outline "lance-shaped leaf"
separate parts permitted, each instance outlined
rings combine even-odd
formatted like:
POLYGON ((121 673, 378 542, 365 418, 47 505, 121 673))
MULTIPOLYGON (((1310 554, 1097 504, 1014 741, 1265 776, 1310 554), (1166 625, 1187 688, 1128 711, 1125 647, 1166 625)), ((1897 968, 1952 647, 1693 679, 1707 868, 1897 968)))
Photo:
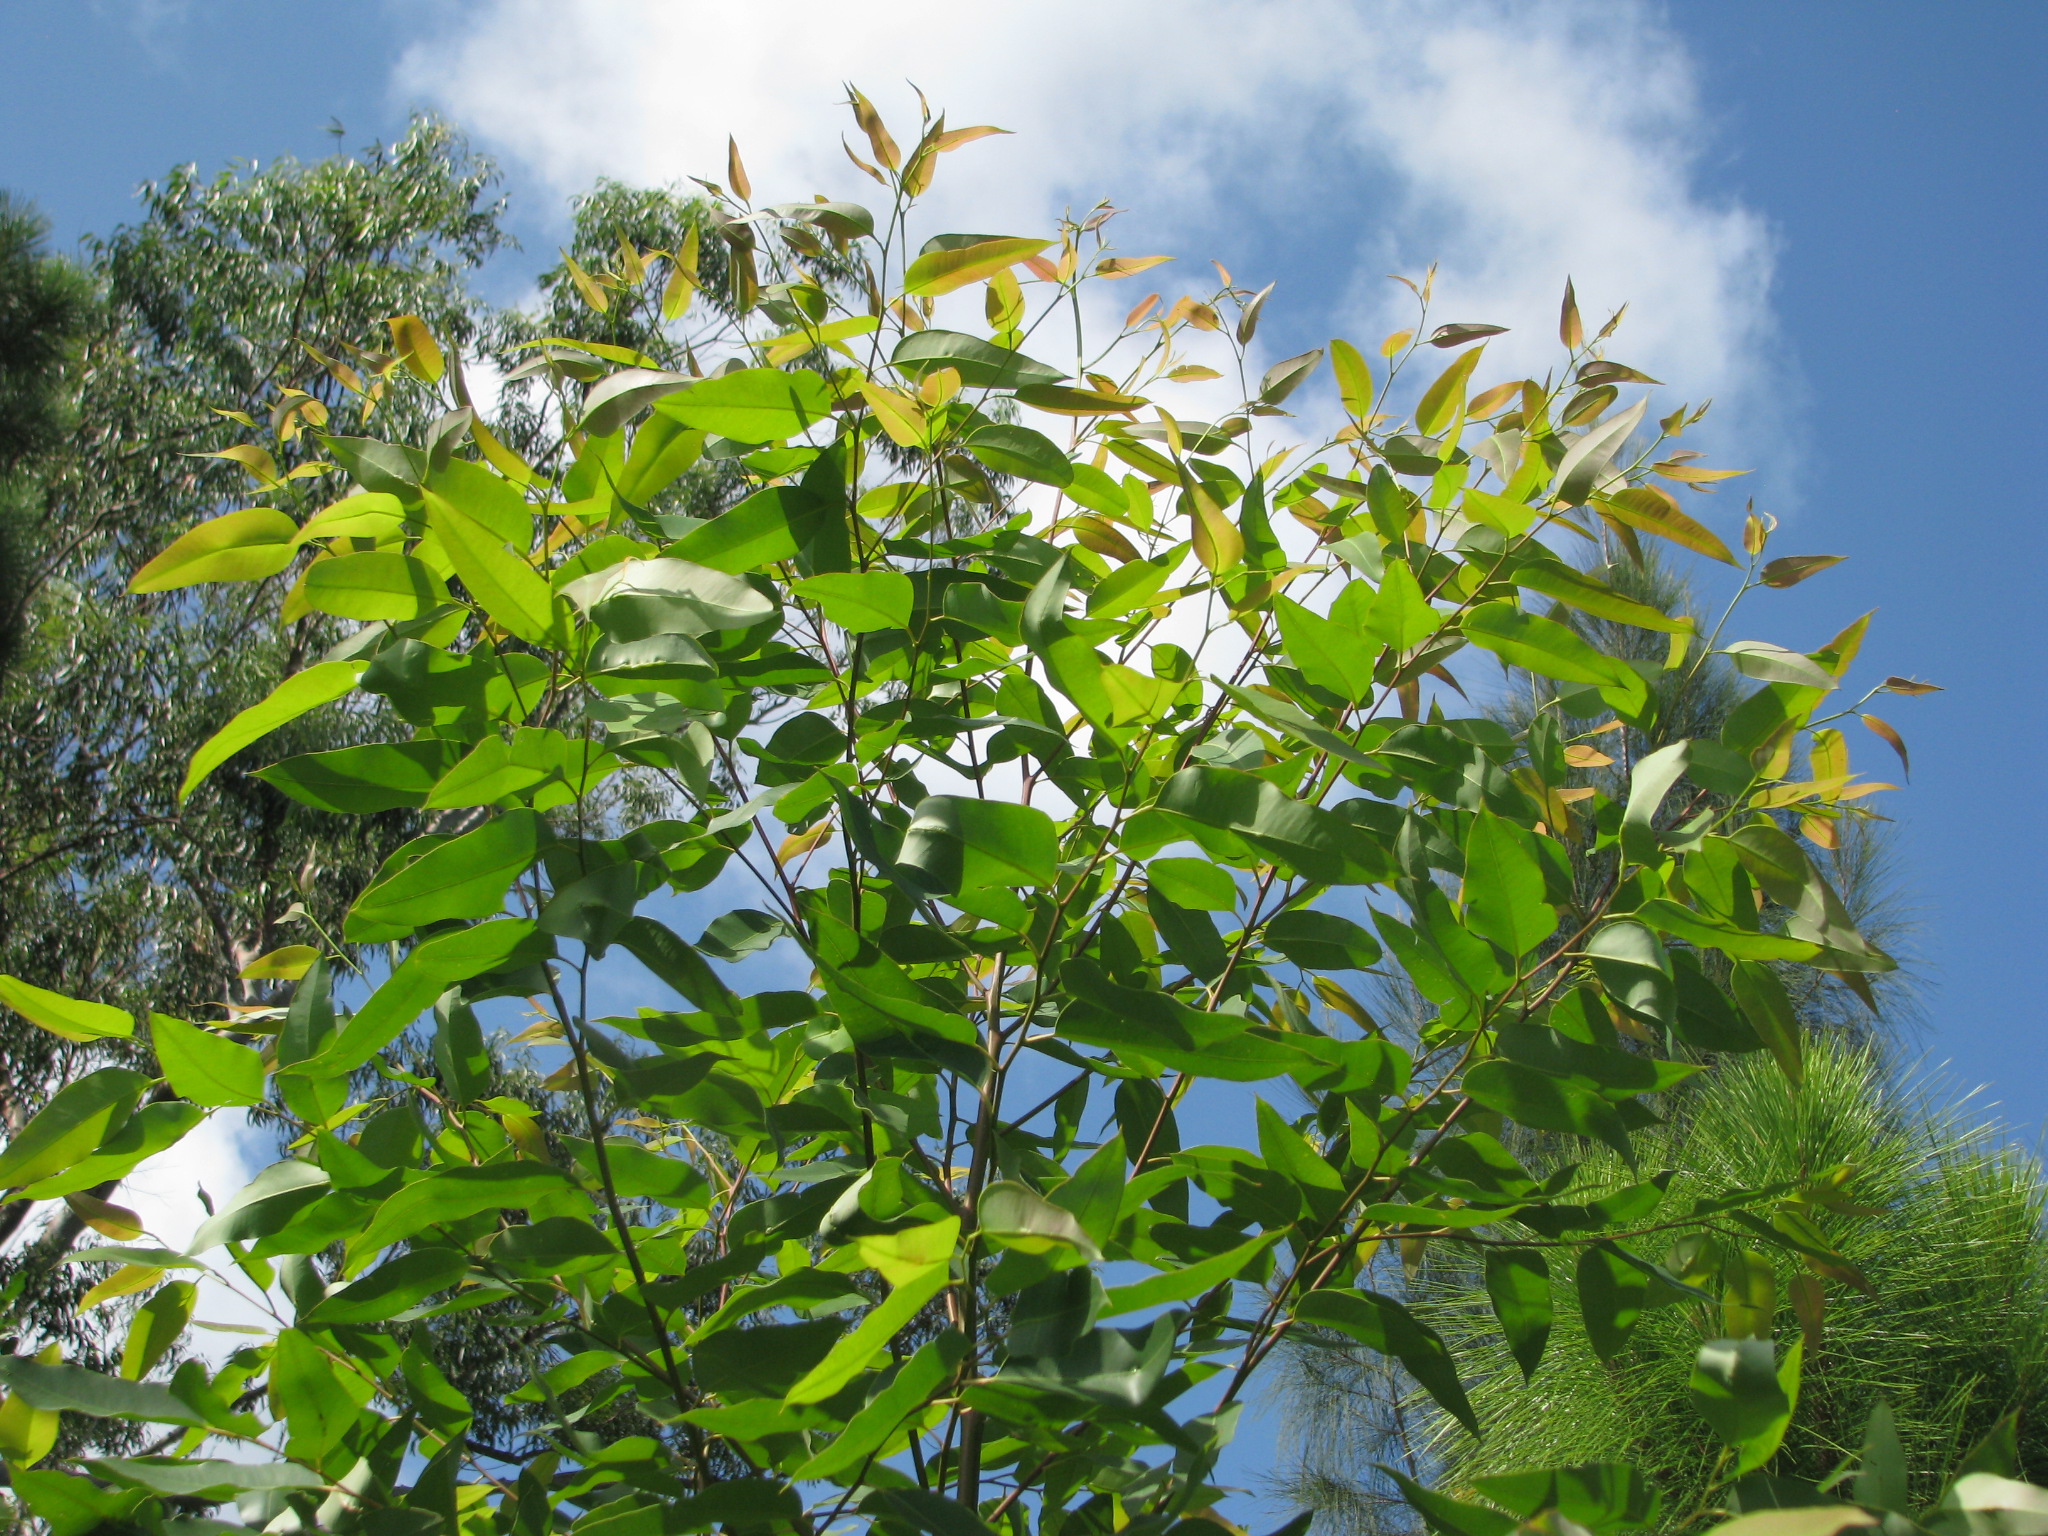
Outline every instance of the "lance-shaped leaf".
POLYGON ((303 589, 308 603, 316 610, 336 616, 368 621, 403 621, 418 618, 450 600, 446 586, 422 560, 394 551, 374 550, 315 560, 306 570, 303 589))
POLYGON ((256 1050, 174 1017, 151 1013, 151 1041, 172 1088, 188 1101, 209 1107, 257 1105, 263 1103, 265 1070, 262 1056, 256 1050))
POLYGON ((1648 396, 1612 420, 1591 428, 1572 443, 1558 467, 1555 494, 1557 501, 1564 506, 1579 506, 1615 475, 1614 460, 1641 421, 1648 404, 1648 396))
POLYGON ((1463 411, 1469 379, 1484 350, 1483 346, 1462 354, 1432 383, 1418 402, 1415 412, 1415 425, 1421 433, 1432 436, 1440 432, 1463 411))
POLYGON ((126 1121, 150 1079, 126 1068, 106 1067, 95 1070, 59 1089, 0 1152, 0 1188, 13 1188, 34 1183, 66 1169, 89 1154, 126 1121))
POLYGON ((1075 1214, 1049 1201, 1022 1183, 1006 1180, 993 1183, 984 1190, 976 1206, 977 1225, 983 1236, 1000 1246, 1038 1255, 1053 1255, 1070 1262, 1100 1262, 1101 1252, 1075 1214))
POLYGON ((127 587, 131 593, 148 593, 175 589, 201 583, 255 580, 277 574, 290 565, 298 546, 299 526, 282 511, 258 507, 228 513, 192 528, 137 571, 127 587))
POLYGON ((1803 1342, 1795 1339, 1781 1365, 1776 1359, 1769 1339, 1716 1339, 1702 1346, 1689 1385, 1691 1401, 1725 1443, 1738 1453, 1736 1473, 1746 1473, 1764 1465, 1778 1450, 1796 1407, 1803 1342))
POLYGON ((1068 375, 1021 354, 962 333, 936 329, 908 333, 894 350, 891 361, 896 368, 917 377, 942 367, 956 368, 965 387, 1011 389, 1034 384, 1056 384, 1064 381, 1068 375))
POLYGON ((1541 1250, 1491 1247, 1485 1249, 1485 1280, 1489 1299, 1507 1344, 1526 1381, 1532 1379, 1545 1349, 1552 1325, 1553 1305, 1548 1262, 1541 1250))
POLYGON ((792 583, 792 591, 819 605, 828 620, 854 635, 908 627, 916 595, 910 577, 892 569, 861 572, 828 572, 792 583))
POLYGON ((430 529, 439 536, 464 586, 495 623, 511 634, 532 644, 546 643, 552 632, 554 619, 553 596, 547 583, 519 552, 513 550, 499 531, 477 517, 468 505, 462 505, 428 489, 422 493, 430 529))
POLYGON ((652 407, 656 401, 691 387, 695 381, 688 374, 641 368, 630 368, 606 377, 591 390, 585 400, 581 430, 592 436, 607 436, 618 431, 641 412, 652 407))
POLYGON ((758 368, 739 370, 698 381, 686 391, 662 402, 661 411, 684 425, 744 443, 776 443, 798 435, 830 414, 832 398, 827 382, 813 371, 758 368))
POLYGON ((1053 241, 1026 237, 992 237, 973 240, 971 244, 929 247, 912 262, 904 275, 904 290, 909 295, 935 297, 995 275, 1046 249, 1053 241))
POLYGON ((390 1259, 364 1275, 332 1291, 302 1315, 303 1325, 316 1328, 383 1322, 439 1292, 458 1284, 471 1268, 467 1255, 452 1248, 422 1247, 390 1259))
POLYGON ((1654 486, 1642 485, 1616 489, 1594 500, 1595 510, 1614 524, 1654 534, 1689 550, 1730 565, 1740 565, 1722 540, 1682 511, 1669 494, 1654 486))
POLYGON ((100 1038, 127 1038, 133 1035, 136 1021, 129 1012, 107 1005, 73 998, 24 982, 10 975, 0 974, 0 1001, 36 1025, 64 1039, 80 1042, 100 1038))
POLYGON ((1649 1275, 1622 1257, 1611 1245, 1600 1243, 1588 1247, 1580 1256, 1576 1272, 1578 1298, 1589 1341, 1602 1362, 1612 1362, 1626 1345, 1640 1319, 1648 1294, 1649 1275))
POLYGON ((287 723, 352 691, 368 663, 363 660, 322 662, 283 680, 264 700, 239 713, 201 746, 192 758, 178 792, 183 801, 211 773, 234 754, 287 723))
POLYGON ((1474 818, 1465 846, 1464 907, 1470 928, 1518 958, 1530 954, 1557 930, 1558 917, 1546 898, 1546 886, 1533 835, 1528 830, 1482 809, 1474 818))
POLYGON ((931 796, 919 803, 904 836, 897 863, 932 894, 949 894, 995 886, 1051 887, 1056 879, 1059 849, 1056 831, 1050 816, 1034 807, 958 796, 931 796))
POLYGON ((545 824, 531 811, 518 808, 462 836, 435 846, 362 893, 350 908, 343 934, 352 942, 369 942, 405 936, 432 922, 489 917, 502 909, 509 886, 536 858, 545 824))
POLYGON ((73 1412, 101 1418, 117 1418, 137 1422, 197 1426, 205 1421, 166 1385, 119 1379, 71 1365, 49 1363, 12 1355, 0 1357, 0 1383, 37 1409, 73 1412))
POLYGON ((1302 1322, 1339 1331, 1376 1351, 1398 1360, 1434 1400, 1476 1436, 1480 1433, 1478 1422, 1458 1375, 1455 1362, 1439 1335, 1397 1302, 1369 1290, 1314 1291, 1295 1307, 1295 1316, 1302 1322))

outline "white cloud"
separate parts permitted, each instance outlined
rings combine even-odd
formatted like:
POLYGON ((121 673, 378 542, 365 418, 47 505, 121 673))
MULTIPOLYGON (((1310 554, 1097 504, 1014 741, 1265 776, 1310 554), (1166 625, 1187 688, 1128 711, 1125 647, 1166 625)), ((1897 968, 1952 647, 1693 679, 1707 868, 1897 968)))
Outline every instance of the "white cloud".
MULTIPOLYGON (((1023 232, 1108 195, 1129 208, 1125 240, 1194 257, 1233 252, 1241 278, 1282 280, 1269 330, 1375 338, 1407 313, 1383 273, 1440 263, 1437 318, 1489 319, 1515 328, 1492 348, 1503 368, 1547 365, 1564 278, 1571 274, 1593 325, 1624 300, 1632 306, 1616 352, 1687 395, 1754 407, 1769 383, 1771 239, 1757 215, 1701 193, 1696 158, 1707 137, 1687 58, 1648 0, 1294 0, 1046 1, 1029 7, 789 0, 770 9, 673 0, 484 0, 450 10, 401 63, 399 88, 443 108, 555 193, 572 194, 601 174, 644 183, 723 175, 726 133, 737 136, 755 187, 782 195, 878 193, 842 156, 842 80, 860 83, 907 139, 916 113, 906 74, 958 125, 988 120, 1016 131, 952 155, 931 198, 939 227, 1023 232)), ((1208 270, 1192 259, 1172 270, 1197 287, 1208 270)), ((1752 430, 1746 449, 1774 447, 1752 430)))

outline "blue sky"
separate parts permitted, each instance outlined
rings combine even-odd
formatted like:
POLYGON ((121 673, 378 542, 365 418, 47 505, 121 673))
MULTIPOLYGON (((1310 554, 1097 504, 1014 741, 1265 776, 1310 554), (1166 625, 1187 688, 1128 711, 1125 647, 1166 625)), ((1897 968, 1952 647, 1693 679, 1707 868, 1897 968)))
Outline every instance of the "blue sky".
MULTIPOLYGON (((1219 257, 1255 285, 1281 281, 1266 324, 1273 355, 1391 328, 1383 273, 1444 261, 1445 318, 1498 319, 1544 333, 1566 270, 1592 308, 1634 302, 1620 355, 1718 405, 1704 442, 1716 459, 1758 466, 1741 491, 1784 520, 1773 552, 1848 554, 1850 563, 1752 608, 1749 632, 1815 646, 1864 609, 1878 610, 1861 677, 1909 672, 1948 691, 1876 705, 1913 747, 1912 788, 1882 800, 1899 825, 1900 876, 1917 911, 1927 1059, 1961 1089, 1983 1084, 2023 1141, 2037 1142, 2048 1106, 2032 958, 2044 922, 2041 686, 2027 681, 2043 630, 2044 502, 2025 444, 2038 440, 2048 328, 2041 277, 2048 7, 2005 0, 1848 0, 1472 4, 1211 0, 1094 8, 1072 0, 894 31, 919 6, 791 4, 773 36, 731 7, 606 0, 285 7, 248 0, 97 0, 59 7, 0 0, 11 88, 0 97, 0 182, 42 204, 63 246, 126 217, 133 185, 178 162, 317 155, 399 129, 411 105, 439 106, 503 159, 524 250, 491 274, 492 292, 511 299, 556 240, 565 196, 598 172, 657 180, 718 166, 727 130, 738 133, 758 185, 852 193, 838 150, 837 80, 890 81, 906 67, 962 122, 989 119, 1021 130, 940 197, 961 228, 1017 228, 1108 192, 1131 206, 1129 243, 1219 257)), ((1896 766, 1873 736, 1851 742, 1859 769, 1889 779, 1896 766)), ((1724 493, 1707 511, 1731 532, 1739 493, 1724 493)))

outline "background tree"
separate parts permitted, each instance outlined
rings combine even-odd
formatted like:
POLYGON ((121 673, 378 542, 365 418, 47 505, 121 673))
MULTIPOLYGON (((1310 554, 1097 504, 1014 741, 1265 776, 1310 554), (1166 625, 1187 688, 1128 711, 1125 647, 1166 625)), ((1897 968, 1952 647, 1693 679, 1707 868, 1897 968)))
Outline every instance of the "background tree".
POLYGON ((0 191, 0 679, 4 677, 17 648, 31 585, 27 569, 29 531, 35 520, 38 485, 32 466, 59 446, 72 419, 73 363, 92 311, 91 281, 71 264, 44 251, 47 225, 33 208, 0 191))
MULTIPOLYGON (((487 168, 449 129, 422 122, 396 144, 308 165, 285 160, 203 178, 189 165, 143 191, 141 219, 87 245, 77 274, 34 254, 21 216, 8 222, 6 357, 28 366, 65 359, 64 392, 9 371, 7 440, 34 451, 27 491, 11 502, 12 595, 24 642, 0 687, 0 731, 9 743, 8 773, 0 776, 0 971, 130 1009, 146 1000, 218 1019, 224 1003, 249 1005, 248 1028, 277 1028, 261 1010, 278 980, 238 980, 250 961, 309 929, 279 925, 296 905, 331 933, 350 891, 416 828, 408 811, 343 824, 319 816, 231 766, 205 792, 180 806, 181 763, 222 721, 319 655, 344 632, 328 614, 274 618, 290 574, 248 588, 172 590, 141 600, 123 590, 137 567, 177 532, 256 491, 301 518, 333 500, 341 485, 314 462, 308 430, 425 429, 421 400, 374 377, 394 347, 389 316, 424 314, 456 345, 474 336, 475 309, 463 276, 502 243, 487 168)), ((54 1264, 83 1229, 78 1211, 58 1207, 44 1235, 0 1260, 15 1328, 90 1348, 100 1330, 71 1311, 90 1278, 54 1264)), ((0 1009, 0 1114, 18 1124, 57 1087, 101 1063, 143 1059, 125 1040, 64 1040, 0 1009)), ((376 727, 362 713, 302 723, 305 746, 338 746, 376 727)), ((31 1205, 0 1206, 0 1234, 14 1235, 31 1205)))

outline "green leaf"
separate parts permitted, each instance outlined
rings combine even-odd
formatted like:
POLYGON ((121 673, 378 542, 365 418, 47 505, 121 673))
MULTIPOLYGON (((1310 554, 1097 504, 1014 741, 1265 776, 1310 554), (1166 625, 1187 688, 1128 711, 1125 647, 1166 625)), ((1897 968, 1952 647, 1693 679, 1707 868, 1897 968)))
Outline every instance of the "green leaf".
POLYGON ((662 404, 662 413, 688 426, 744 443, 759 444, 784 441, 801 433, 830 414, 832 395, 824 379, 812 372, 757 368, 745 369, 704 379, 662 404))
POLYGON ((1532 1380, 1552 1329, 1553 1306, 1548 1261, 1540 1250, 1492 1247, 1485 1249, 1485 1279, 1488 1295, 1503 1336, 1526 1381, 1532 1380))
POLYGON ((1632 1156, 1621 1119, 1613 1106, 1589 1088, 1516 1061, 1490 1060, 1473 1067, 1461 1081, 1465 1093, 1475 1101, 1523 1125, 1536 1129, 1585 1136, 1599 1141, 1626 1157, 1632 1156))
POLYGON ((31 1199, 48 1199, 83 1190, 125 1175, 147 1158, 172 1147, 206 1118, 200 1107, 180 1101, 146 1103, 88 1156, 65 1170, 32 1183, 23 1193, 31 1199))
POLYGON ((1415 425, 1421 433, 1432 436, 1440 432, 1464 411, 1467 382, 1485 348, 1480 346, 1460 355, 1430 386, 1418 402, 1415 412, 1415 425))
POLYGON ((89 1154, 126 1121, 150 1079, 126 1068, 104 1067, 60 1088, 0 1152, 0 1188, 13 1188, 34 1183, 65 1170, 89 1154))
POLYGON ((1664 1026, 1672 1023, 1675 1007, 1675 988, 1670 959, 1662 944, 1644 924, 1626 919, 1606 923, 1584 946, 1602 987, 1616 1003, 1646 1021, 1664 1026))
POLYGON ((437 492, 422 491, 429 527, 439 535, 457 574, 472 597, 503 630, 534 645, 548 643, 554 629, 554 599, 546 580, 494 529, 437 492))
POLYGON ((446 586, 422 560, 399 552, 379 550, 348 554, 314 561, 306 570, 304 584, 306 599, 314 609, 331 615, 368 621, 401 621, 415 619, 450 601, 446 586))
POLYGON ((1529 955, 1558 929, 1558 916, 1546 899, 1546 887, 1533 833, 1482 808, 1474 818, 1466 841, 1463 899, 1466 918, 1472 930, 1498 944, 1516 959, 1529 955))
POLYGON ((228 513, 192 528, 141 568, 130 581, 127 591, 138 594, 171 590, 201 583, 256 580, 277 574, 289 566, 297 550, 298 527, 288 515, 275 509, 258 507, 228 513))
POLYGON ((493 1264, 522 1278, 539 1279, 585 1274, 615 1266, 621 1261, 621 1250, 589 1221, 578 1217, 552 1216, 506 1228, 493 1238, 488 1253, 493 1264))
POLYGON ((1405 561, 1390 559, 1386 563, 1381 585, 1365 624, 1366 631, 1397 652, 1408 652, 1436 633, 1443 623, 1443 616, 1428 603, 1414 574, 1405 561))
POLYGON ((222 1244, 260 1238, 280 1230, 293 1216, 330 1192, 331 1180, 327 1172, 301 1159, 285 1158, 263 1170, 227 1204, 202 1223, 186 1246, 193 1254, 203 1254, 222 1244))
POLYGON ((1615 477, 1614 460, 1642 419, 1649 400, 1647 396, 1627 411, 1609 421, 1590 428, 1571 443, 1558 467, 1555 495, 1559 505, 1578 506, 1615 477))
POLYGON ((793 486, 771 486, 755 493, 665 548, 665 555, 723 573, 738 574, 794 558, 803 544, 801 531, 819 512, 802 490, 793 486))
POLYGON ((515 809, 462 836, 440 844, 362 893, 348 911, 343 934, 350 942, 368 942, 406 936, 429 923, 454 919, 488 917, 502 911, 509 886, 537 857, 545 823, 532 811, 515 809))
POLYGON ((80 1413, 93 1417, 196 1426, 205 1422, 165 1385, 119 1379, 70 1365, 50 1364, 19 1356, 0 1356, 0 1383, 37 1409, 80 1413))
POLYGON ((1460 627, 1471 642, 1499 655, 1505 663, 1561 681, 1615 687, 1623 668, 1611 658, 1599 653, 1564 625, 1523 611, 1511 602, 1499 601, 1479 605, 1466 614, 1460 627))
POLYGON ((84 1463, 98 1476, 148 1489, 172 1497, 201 1498, 213 1503, 228 1502, 236 1492, 251 1491, 322 1489, 327 1484, 316 1471, 286 1461, 259 1463, 183 1458, 99 1458, 84 1463))
POLYGON ((1262 1098, 1255 1104, 1259 1151, 1268 1169, 1286 1179, 1294 1187, 1303 1209, 1314 1225, 1330 1222, 1341 1212, 1347 1190, 1343 1176, 1262 1098))
POLYGON ((1716 653, 1728 656, 1737 670, 1744 675, 1765 682, 1782 683, 1828 691, 1835 687, 1835 679, 1831 673, 1807 656, 1769 642, 1748 640, 1731 642, 1716 653))
POLYGON ((368 664, 365 660, 322 662, 283 680, 263 701, 240 712, 200 747, 191 760, 178 792, 181 803, 203 780, 235 753, 285 724, 352 691, 368 664))
POLYGON ((1788 1081, 1796 1088, 1804 1083, 1802 1025, 1781 980, 1768 964, 1742 959, 1733 968, 1731 987, 1741 1013, 1771 1052, 1788 1081))
POLYGON ((1065 453, 1047 437, 1028 427, 998 423, 977 428, 963 440, 962 446, 994 472, 1060 488, 1068 487, 1075 478, 1074 467, 1065 453))
POLYGON ((914 588, 908 575, 890 569, 864 572, 831 572, 793 582, 792 590, 821 607, 827 619, 853 634, 908 628, 914 603, 914 588))
POLYGON ((362 1276, 329 1292, 299 1318, 302 1326, 318 1329, 385 1322, 437 1293, 459 1284, 471 1267, 465 1254, 449 1247, 416 1248, 390 1259, 362 1276))
POLYGON ((208 1107, 253 1106, 264 1102, 265 1062, 258 1051, 177 1018, 151 1013, 151 1036, 158 1060, 173 1089, 186 1100, 208 1107))
POLYGON ((101 1038, 129 1038, 135 1033, 134 1015, 112 1006, 73 998, 26 983, 10 975, 0 974, 0 1000, 37 1026, 64 1039, 79 1042, 101 1038))
POLYGON ((1727 1445, 1738 1452, 1737 1475, 1755 1470, 1775 1455, 1789 1426, 1795 1405, 1802 1341, 1794 1340, 1785 1362, 1791 1379, 1789 1391, 1768 1339, 1722 1339, 1708 1342, 1700 1348, 1688 1388, 1694 1405, 1727 1445))
POLYGON ((734 962, 766 949, 792 931, 783 919, 752 909, 738 909, 724 914, 709 923, 696 945, 699 950, 723 961, 734 962))
POLYGON ((993 1528, 960 1501, 913 1486, 879 1489, 865 1497, 859 1507, 862 1514, 870 1517, 872 1530, 883 1532, 910 1530, 928 1536, 994 1536, 993 1528))
POLYGON ((629 368, 607 376, 591 388, 583 403, 583 416, 579 428, 589 436, 604 437, 619 431, 639 413, 652 407, 656 401, 691 387, 695 382, 689 374, 645 368, 629 368))
POLYGON ((1631 769, 1629 797, 1623 820, 1622 841, 1624 856, 1637 863, 1653 864, 1661 860, 1662 854, 1654 823, 1668 791, 1683 777, 1690 764, 1693 741, 1674 742, 1641 758, 1631 769))
POLYGON ((1236 833, 1308 878, 1322 884, 1366 883, 1378 878, 1386 862, 1358 830, 1331 813, 1296 800, 1272 782, 1241 770, 1191 766, 1173 775, 1161 789, 1156 806, 1204 826, 1236 833))
POLYGON ((1145 867, 1148 884, 1177 905, 1192 910, 1228 913, 1234 910, 1238 895, 1237 884, 1227 869, 1205 860, 1186 858, 1155 858, 1145 867))
MULTIPOLYGON (((892 1340, 951 1281, 950 1262, 943 1261, 898 1282, 888 1297, 869 1311, 859 1324, 836 1342, 830 1352, 785 1394, 785 1402, 792 1404, 817 1403, 831 1397, 865 1371, 888 1349, 892 1340)), ((984 1208, 990 1191, 983 1192, 984 1208)))
POLYGON ((1397 1359, 1437 1403, 1475 1436, 1480 1434, 1478 1422, 1457 1373, 1454 1359, 1438 1334, 1397 1302, 1368 1290, 1324 1290, 1311 1293, 1295 1307, 1295 1316, 1303 1322, 1340 1331, 1382 1354, 1397 1359))
POLYGON ((1604 1362, 1611 1362, 1621 1353, 1638 1322, 1647 1298, 1649 1275, 1630 1263, 1607 1243, 1591 1245, 1580 1256, 1576 1273, 1578 1299, 1587 1334, 1595 1353, 1604 1362))
POLYGON ((137 1309, 124 1344, 121 1361, 121 1376, 130 1381, 139 1381, 169 1352, 189 1323, 196 1307, 197 1285, 188 1281, 173 1281, 164 1285, 137 1309))
POLYGON ((659 979, 700 1008, 722 1017, 737 1017, 741 1007, 737 999, 693 947, 655 919, 636 915, 622 927, 615 939, 659 979))
POLYGON ((458 1167, 436 1173, 404 1187, 381 1203, 365 1230, 350 1241, 346 1273, 356 1274, 391 1244, 433 1226, 452 1223, 493 1208, 521 1210, 573 1186, 559 1168, 524 1160, 517 1162, 458 1167))
POLYGON ((1002 1179, 985 1188, 975 1209, 980 1234, 998 1246, 1036 1255, 1054 1255, 1071 1262, 1100 1262, 1102 1255, 1095 1242, 1072 1212, 1049 1201, 1022 1183, 1002 1179))
POLYGON ((1315 971, 1366 970, 1378 963, 1382 954, 1381 946, 1363 927, 1341 916, 1307 909, 1295 909, 1281 913, 1264 926, 1263 940, 1300 967, 1315 971))
POLYGON ((909 1418, 951 1381, 965 1350, 965 1336, 949 1328, 924 1345, 903 1364, 888 1385, 862 1408, 841 1432, 793 1473, 793 1480, 836 1479, 860 1469, 872 1457, 886 1448, 909 1418))
POLYGON ((437 935, 416 945, 329 1043, 310 1062, 306 1070, 313 1075, 346 1073, 360 1068, 407 1029, 451 985, 490 972, 538 963, 553 954, 553 942, 528 918, 504 918, 437 935))
POLYGON ((918 804, 903 838, 898 864, 932 894, 951 894, 994 886, 1050 888, 1056 881, 1059 852, 1057 834, 1051 818, 1041 809, 1007 802, 941 795, 929 796, 918 804))
MULTIPOLYGON (((1665 633, 1690 633, 1694 627, 1689 619, 1670 616, 1649 605, 1626 597, 1588 574, 1551 560, 1527 562, 1517 568, 1513 578, 1517 585, 1541 593, 1589 614, 1642 628, 1665 633)), ((1467 503, 1483 493, 1466 492, 1467 503)))
POLYGON ((1189 1301, 1239 1277, 1286 1234, 1277 1231, 1260 1234, 1235 1247, 1179 1269, 1162 1272, 1130 1284, 1108 1289, 1103 1315, 1113 1316, 1154 1306, 1189 1301))
POLYGON ((1052 240, 1023 237, 996 237, 976 240, 970 244, 926 250, 913 261, 904 274, 904 292, 916 296, 939 296, 1002 272, 1053 244, 1052 240))
POLYGON ((1375 690, 1374 664, 1378 653, 1356 631, 1310 611, 1283 595, 1274 599, 1273 606, 1288 658, 1309 682, 1355 704, 1370 700, 1375 690))
MULTIPOLYGON (((345 1384, 341 1371, 307 1334, 293 1327, 279 1333, 270 1364, 270 1394, 274 1411, 285 1420, 288 1430, 287 1454, 296 1459, 319 1461, 352 1427, 362 1406, 345 1384)), ((360 1383, 367 1399, 370 1383, 360 1383)))
POLYGON ((1828 970, 1881 972, 1896 969, 1896 962, 1862 937, 1843 902, 1797 842, 1766 817, 1761 817, 1727 836, 1745 867, 1776 902, 1792 910, 1785 927, 1790 936, 1823 945, 1827 953, 1815 962, 1828 970))
POLYGON ((748 628, 774 616, 778 605, 743 577, 679 559, 628 560, 566 585, 563 594, 580 605, 614 640, 635 641, 666 633, 696 636, 719 631, 748 628))
POLYGON ((254 775, 302 803, 318 809, 358 814, 422 805, 434 785, 455 761, 457 746, 452 742, 432 738, 405 742, 376 743, 296 756, 255 771, 254 775))
MULTIPOLYGON (((489 734, 437 781, 422 803, 429 808, 463 808, 489 805, 533 789, 556 776, 568 761, 572 748, 559 731, 522 727, 515 730, 510 738, 489 734)), ((580 755, 584 744, 577 743, 575 749, 580 755)))
POLYGON ((1068 375, 1016 352, 961 333, 935 329, 908 333, 895 349, 891 361, 896 368, 917 377, 941 367, 952 367, 960 373, 964 385, 971 388, 1013 388, 1035 384, 1057 384, 1068 375))
POLYGON ((1693 911, 1668 898, 1658 897, 1643 902, 1630 915, 1633 919, 1697 947, 1717 949, 1734 959, 1809 962, 1822 953, 1820 946, 1808 941, 1742 929, 1693 911))

